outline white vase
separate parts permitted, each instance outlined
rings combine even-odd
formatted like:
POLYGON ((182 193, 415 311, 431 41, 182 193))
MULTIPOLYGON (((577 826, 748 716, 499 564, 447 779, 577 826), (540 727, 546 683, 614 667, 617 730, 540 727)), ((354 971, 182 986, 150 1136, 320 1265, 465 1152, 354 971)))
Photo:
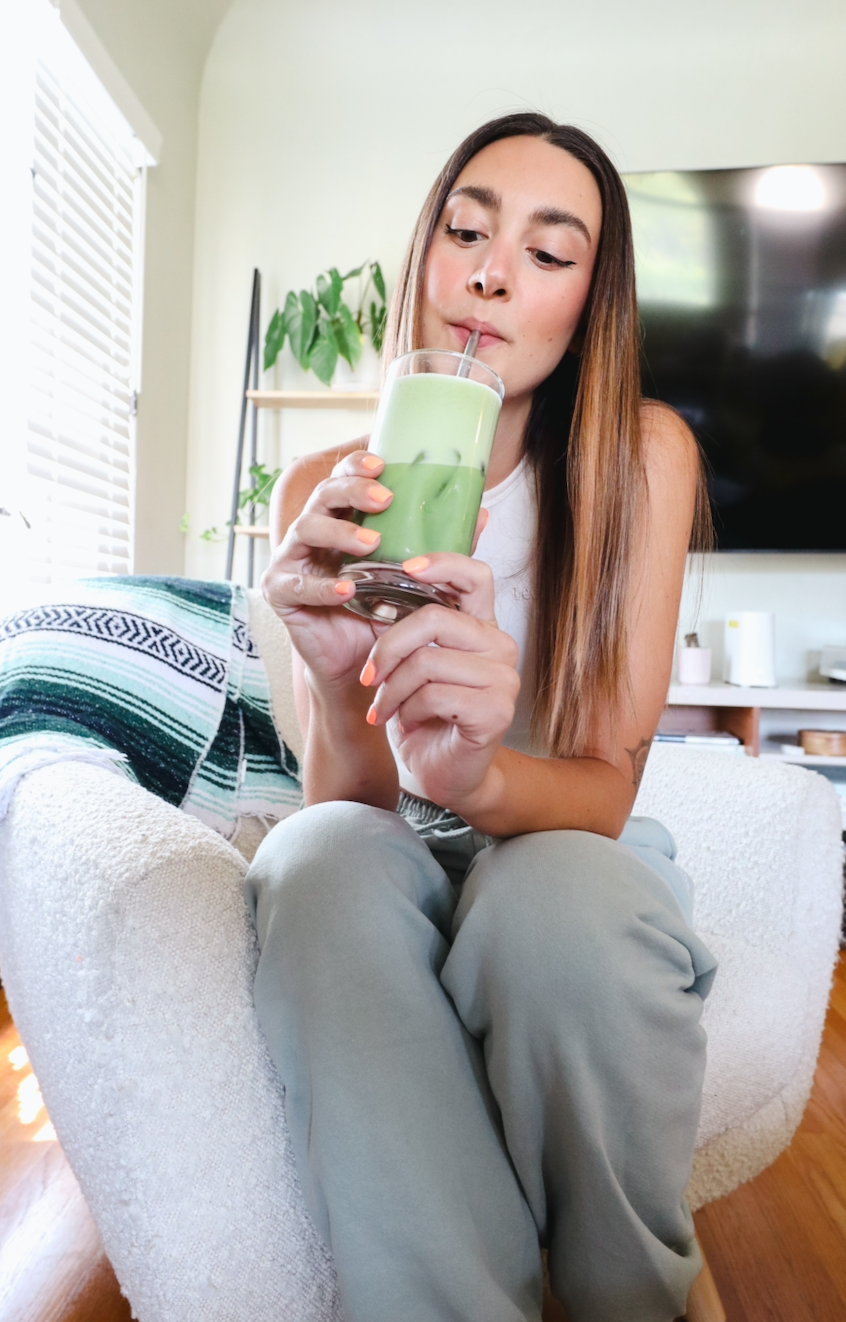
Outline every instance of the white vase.
POLYGON ((711 673, 711 649, 698 647, 679 647, 678 652, 678 681, 680 685, 706 685, 710 683, 711 673))
POLYGON ((351 369, 347 362, 339 357, 331 385, 331 389, 375 391, 379 389, 381 370, 380 357, 369 341, 365 341, 361 357, 355 369, 351 369))

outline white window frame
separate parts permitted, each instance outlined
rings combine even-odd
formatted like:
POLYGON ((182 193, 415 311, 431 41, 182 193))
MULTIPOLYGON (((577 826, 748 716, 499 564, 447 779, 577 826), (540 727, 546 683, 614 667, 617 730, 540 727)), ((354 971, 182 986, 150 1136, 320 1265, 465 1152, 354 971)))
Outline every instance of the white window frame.
MULTIPOLYGON (((53 66, 83 100, 97 125, 109 123, 125 164, 112 177, 125 196, 127 179, 132 179, 131 263, 112 258, 129 278, 131 311, 129 319, 113 310, 131 343, 130 383, 135 399, 140 390, 144 231, 146 169, 157 161, 161 146, 160 135, 100 43, 75 1, 62 0, 60 14, 51 0, 10 0, 0 13, 0 175, 6 200, 0 220, 0 509, 9 511, 0 515, 0 614, 48 593, 28 579, 27 564, 35 541, 27 528, 27 508, 32 494, 26 472, 29 431, 27 416, 32 362, 27 347, 34 277, 30 273, 30 253, 34 232, 32 153, 34 149, 36 70, 40 56, 51 49, 53 66)), ((79 516, 91 524, 98 497, 96 491, 119 493, 107 480, 112 468, 100 465, 102 480, 97 488, 97 453, 108 461, 109 425, 108 392, 98 400, 98 372, 111 370, 106 366, 94 370, 92 477, 89 512, 79 516)), ((102 364, 109 363, 108 283, 95 260, 81 286, 93 290, 88 277, 101 281, 102 364)), ((134 416, 130 419, 128 491, 129 556, 120 562, 130 571, 134 539, 134 416)), ((52 286, 67 295, 67 272, 57 257, 52 286)), ((45 215, 61 219, 64 201, 54 192, 55 213, 42 198, 45 215)), ((100 567, 88 557, 80 572, 109 572, 108 554, 100 567)), ((98 526, 94 514, 94 546, 102 530, 120 526, 106 520, 98 526)), ((59 564, 45 576, 53 581, 70 576, 59 564)), ((72 480, 65 492, 74 497, 72 469, 63 470, 72 480)), ((81 455, 81 484, 85 486, 85 454, 81 455)), ((97 245, 88 250, 99 259, 97 245)), ((126 364, 119 375, 126 380, 126 364)), ((41 266, 42 278, 50 263, 41 266)), ((125 418, 117 432, 126 430, 125 418)))

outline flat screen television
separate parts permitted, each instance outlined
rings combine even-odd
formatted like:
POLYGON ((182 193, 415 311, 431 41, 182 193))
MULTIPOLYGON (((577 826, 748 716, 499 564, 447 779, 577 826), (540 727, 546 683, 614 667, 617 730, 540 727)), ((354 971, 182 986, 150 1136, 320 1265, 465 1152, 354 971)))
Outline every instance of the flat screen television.
POLYGON ((719 551, 846 551, 846 165, 804 165, 626 175, 634 229, 640 315, 643 332, 643 394, 669 402, 685 417, 705 451, 719 551))

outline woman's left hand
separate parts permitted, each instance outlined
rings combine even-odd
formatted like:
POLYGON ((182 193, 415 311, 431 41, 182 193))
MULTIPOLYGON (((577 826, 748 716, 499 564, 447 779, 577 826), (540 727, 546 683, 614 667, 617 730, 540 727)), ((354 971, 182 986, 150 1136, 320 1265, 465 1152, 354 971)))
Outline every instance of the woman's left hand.
POLYGON ((400 756, 429 799, 460 814, 464 803, 481 787, 504 734, 512 723, 520 682, 516 667, 518 652, 516 642, 498 628, 495 618, 493 576, 488 566, 461 554, 439 553, 405 562, 404 570, 419 581, 447 585, 458 597, 459 610, 428 604, 394 625, 375 642, 361 676, 362 685, 377 687, 367 720, 380 726, 396 715, 398 722, 396 737, 400 756))

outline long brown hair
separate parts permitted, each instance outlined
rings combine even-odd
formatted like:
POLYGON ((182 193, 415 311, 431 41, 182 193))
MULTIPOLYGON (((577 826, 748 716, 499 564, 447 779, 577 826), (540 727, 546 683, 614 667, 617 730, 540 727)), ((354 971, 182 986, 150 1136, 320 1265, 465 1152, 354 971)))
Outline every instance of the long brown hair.
MULTIPOLYGON (((538 528, 534 562, 535 609, 530 646, 537 689, 532 724, 534 740, 548 756, 573 756, 585 753, 599 713, 612 713, 629 688, 626 611, 635 542, 647 502, 640 420, 639 334, 631 228, 624 184, 608 156, 589 136, 576 127, 559 125, 538 113, 517 113, 488 122, 466 138, 446 163, 424 203, 399 275, 385 336, 385 361, 419 346, 426 258, 438 219, 461 171, 486 145, 519 135, 540 138, 568 152, 591 171, 601 195, 602 223, 592 282, 583 317, 584 341, 580 359, 567 352, 551 375, 535 391, 524 440, 524 452, 533 469, 537 494, 538 528)), ((703 504, 700 496, 696 526, 703 523, 703 504)))

